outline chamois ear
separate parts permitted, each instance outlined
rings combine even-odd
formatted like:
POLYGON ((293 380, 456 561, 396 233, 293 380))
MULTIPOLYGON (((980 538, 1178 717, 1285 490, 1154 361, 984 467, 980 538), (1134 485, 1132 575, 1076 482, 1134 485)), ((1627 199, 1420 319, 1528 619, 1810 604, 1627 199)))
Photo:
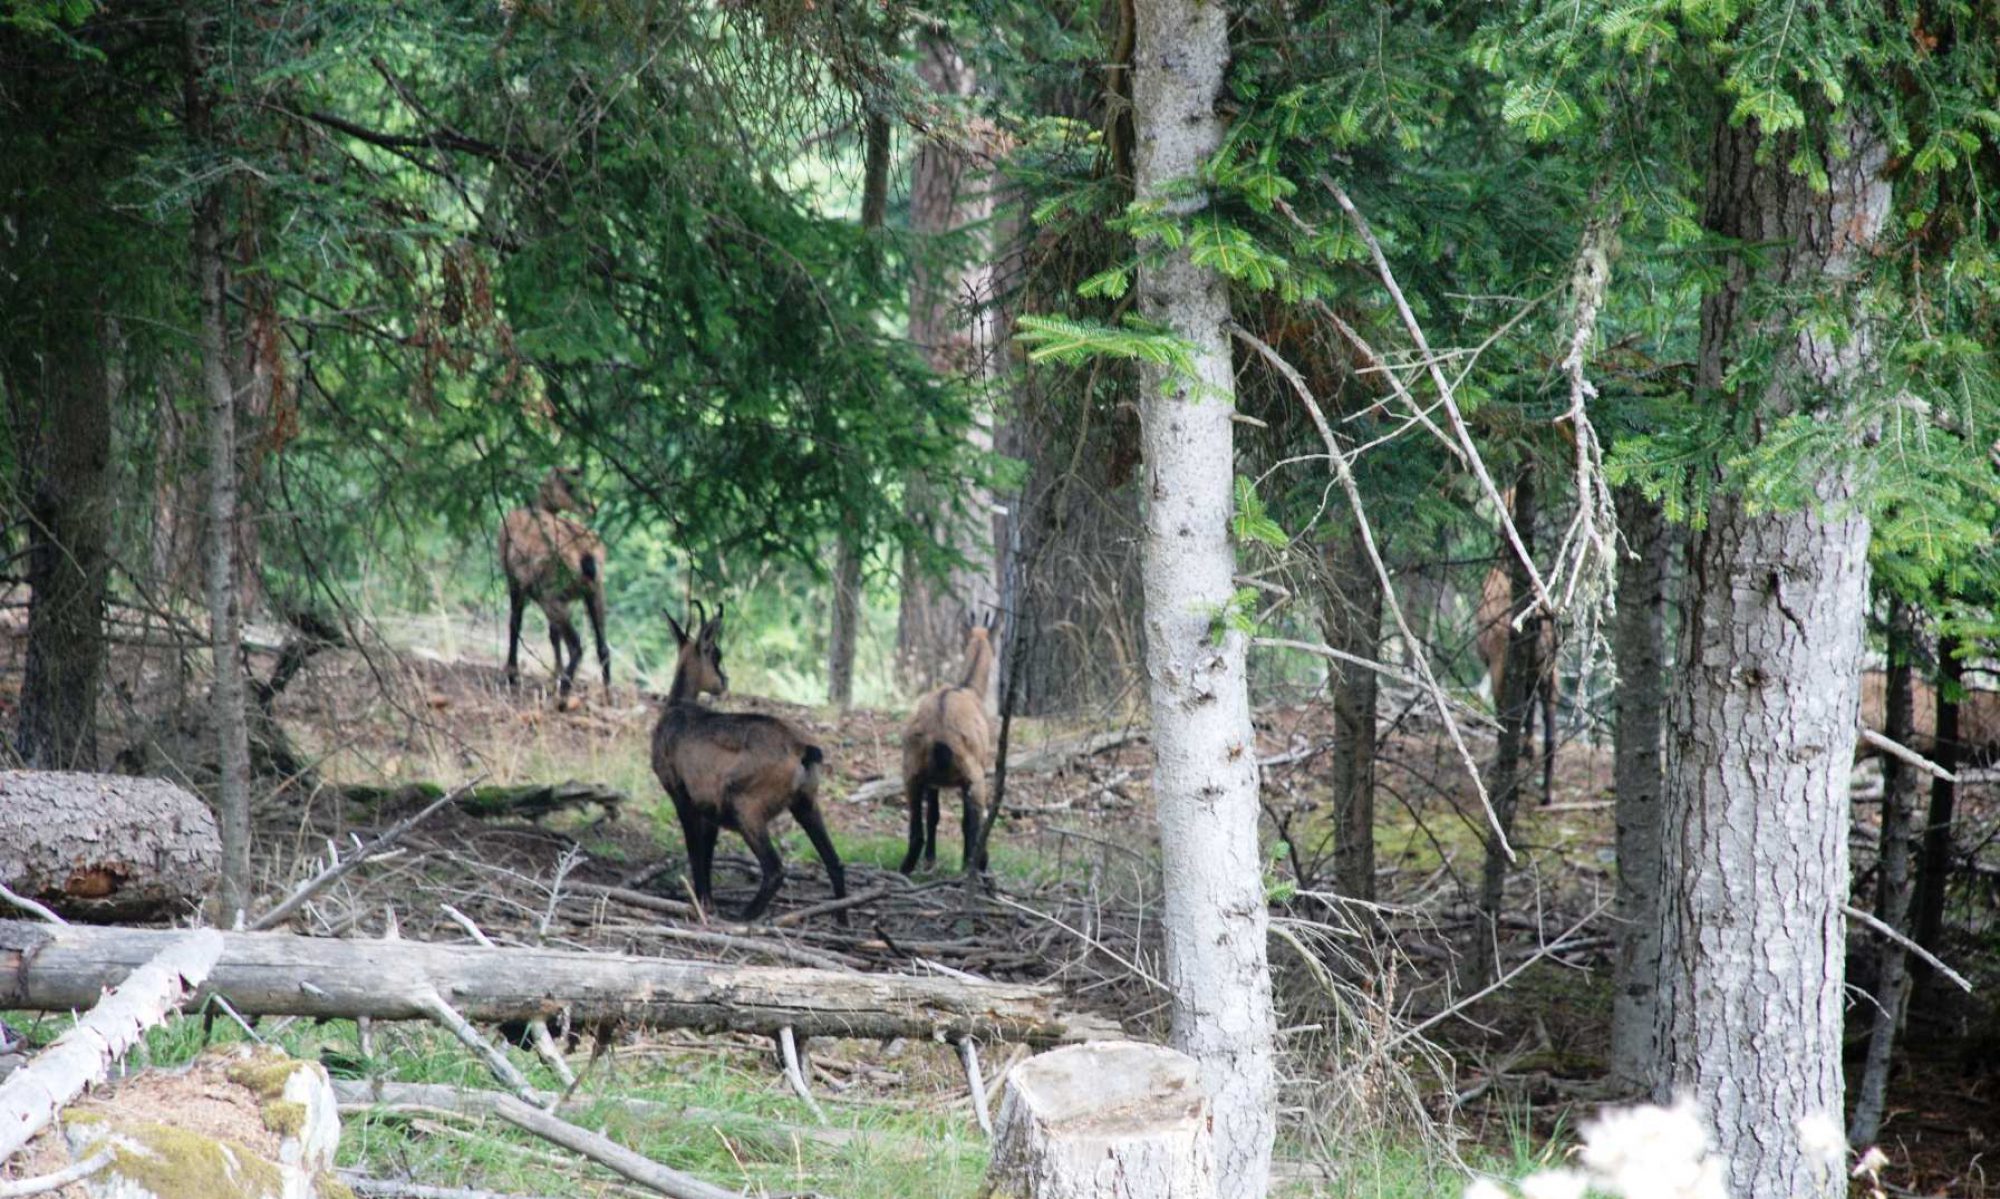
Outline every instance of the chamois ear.
POLYGON ((663 613, 676 637, 679 645, 684 646, 688 643, 690 639, 686 631, 671 613, 663 610, 663 613))
POLYGON ((722 628, 726 607, 726 603, 719 603, 715 617, 706 625, 711 641, 718 639, 722 628))

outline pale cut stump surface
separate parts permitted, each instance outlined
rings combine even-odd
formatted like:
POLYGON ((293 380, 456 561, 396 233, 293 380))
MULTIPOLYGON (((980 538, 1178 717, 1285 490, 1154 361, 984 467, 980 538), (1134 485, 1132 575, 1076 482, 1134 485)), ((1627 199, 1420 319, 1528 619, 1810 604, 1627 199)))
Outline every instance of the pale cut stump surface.
POLYGON ((988 1199, 1216 1199, 1218 1194, 1210 1106, 1193 1059, 1170 1048, 1133 1042, 1098 1042, 1062 1048, 1028 1059, 1008 1073, 997 1121, 992 1163, 983 1194, 988 1199))

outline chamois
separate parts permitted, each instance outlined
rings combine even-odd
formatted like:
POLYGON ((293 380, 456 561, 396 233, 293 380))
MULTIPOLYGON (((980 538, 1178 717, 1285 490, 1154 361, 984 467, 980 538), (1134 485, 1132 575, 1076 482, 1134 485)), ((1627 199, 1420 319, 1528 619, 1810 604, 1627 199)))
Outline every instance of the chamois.
POLYGON ((989 619, 968 625, 965 672, 959 685, 935 689, 919 699, 903 733, 902 773, 909 813, 908 850, 899 870, 910 875, 921 856, 927 866, 936 863, 936 830, 940 819, 939 790, 955 786, 962 795, 963 869, 968 874, 987 868, 987 852, 980 830, 986 813, 987 790, 986 779, 994 754, 993 729, 984 704, 995 656, 989 619))
MULTIPOLYGON (((1478 649, 1487 668, 1493 702, 1499 704, 1507 659, 1514 609, 1510 576, 1502 566, 1496 565, 1485 576, 1476 615, 1478 649)), ((1539 642, 1540 676, 1533 691, 1533 701, 1523 727, 1528 749, 1532 753, 1532 729, 1535 706, 1539 706, 1543 728, 1542 805, 1552 803, 1552 781, 1555 747, 1556 658, 1558 643, 1554 622, 1546 618, 1541 622, 1539 642)))
POLYGON ((703 693, 722 695, 728 690, 719 643, 723 609, 711 621, 697 602, 692 637, 670 614, 666 617, 680 645, 674 680, 653 735, 653 770, 673 802, 686 840, 695 899, 703 912, 714 912, 711 888, 714 850, 720 828, 739 831, 759 862, 762 882, 742 918, 753 921, 764 913, 783 880, 784 866, 773 846, 769 824, 787 810, 805 832, 826 867, 836 899, 847 896, 844 870, 815 800, 824 750, 787 721, 769 715, 716 712, 698 702, 703 693))
POLYGON ((509 687, 518 686, 518 655, 523 611, 531 598, 545 613, 561 696, 569 695, 582 653, 582 641, 570 617, 572 602, 584 600, 606 688, 610 683, 610 654, 605 641, 603 575, 605 552, 603 543, 587 526, 559 514, 566 511, 593 516, 597 507, 582 491, 579 468, 558 466, 542 481, 534 507, 514 509, 504 517, 498 540, 499 557, 509 593, 509 635, 506 676, 509 687))

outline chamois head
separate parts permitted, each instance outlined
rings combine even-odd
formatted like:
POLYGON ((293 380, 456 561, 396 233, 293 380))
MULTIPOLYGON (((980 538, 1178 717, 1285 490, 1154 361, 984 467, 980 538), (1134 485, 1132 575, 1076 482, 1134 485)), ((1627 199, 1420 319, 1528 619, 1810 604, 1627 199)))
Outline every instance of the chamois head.
POLYGON ((695 632, 691 635, 670 613, 665 615, 679 643, 679 656, 671 696, 678 701, 692 702, 704 693, 719 695, 726 693, 728 684, 719 647, 719 634, 723 619, 723 609, 720 605, 714 619, 708 619, 699 601, 694 601, 694 618, 695 632))
POLYGON ((965 673, 961 684, 984 695, 995 658, 995 651, 992 640, 998 621, 998 612, 990 610, 977 618, 968 614, 965 620, 966 639, 965 648, 965 673))
POLYGON ((538 505, 550 513, 573 511, 587 516, 595 514, 597 505, 584 488, 582 468, 571 466, 560 466, 551 470, 542 482, 538 494, 538 505))

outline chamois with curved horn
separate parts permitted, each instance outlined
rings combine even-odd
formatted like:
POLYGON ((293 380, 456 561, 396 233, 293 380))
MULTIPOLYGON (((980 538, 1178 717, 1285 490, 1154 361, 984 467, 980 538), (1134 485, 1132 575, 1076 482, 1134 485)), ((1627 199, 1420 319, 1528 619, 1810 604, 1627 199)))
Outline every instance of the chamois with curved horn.
POLYGON ((503 520, 498 539, 499 556, 509 595, 509 635, 506 676, 509 687, 518 686, 518 655, 524 606, 533 599, 546 617, 560 695, 569 695, 582 654, 582 640, 571 619, 571 604, 582 599, 589 619, 605 686, 611 685, 610 656, 604 633, 604 543, 586 526, 561 514, 594 515, 596 506, 583 490, 580 468, 557 467, 543 479, 534 506, 511 510, 503 520))
POLYGON ((742 835, 761 867, 761 884, 742 918, 753 921, 764 913, 783 881, 784 868, 769 834, 772 822, 787 810, 804 830, 827 869, 835 898, 847 896, 845 873, 816 800, 823 749, 788 721, 764 714, 718 712, 698 702, 702 694, 724 695, 728 685, 719 644, 723 609, 711 621, 697 602, 693 635, 669 614, 667 618, 680 646, 675 677, 653 735, 653 770, 674 804, 688 850, 691 881, 698 906, 705 912, 714 912, 711 887, 714 850, 720 829, 731 828, 742 835))
POLYGON ((963 869, 967 874, 987 869, 987 850, 980 831, 987 814, 987 774, 993 765, 994 729, 984 705, 996 654, 992 640, 995 617, 990 613, 982 622, 968 623, 965 670, 959 685, 938 688, 922 696, 904 729, 902 765, 909 819, 907 852, 899 870, 908 876, 921 858, 928 867, 936 861, 936 835, 940 817, 939 791, 956 787, 962 797, 963 869))

